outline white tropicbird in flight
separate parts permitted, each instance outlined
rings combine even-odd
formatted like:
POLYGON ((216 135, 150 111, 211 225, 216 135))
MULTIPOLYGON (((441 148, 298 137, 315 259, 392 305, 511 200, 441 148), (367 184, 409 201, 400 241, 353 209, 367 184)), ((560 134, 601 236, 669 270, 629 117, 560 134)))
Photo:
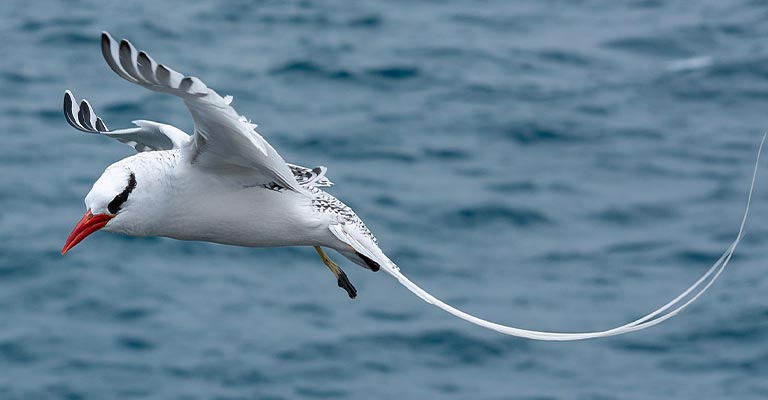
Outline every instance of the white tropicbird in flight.
MULTIPOLYGON (((102 53, 109 67, 122 78, 151 90, 180 97, 191 113, 196 128, 191 136, 170 125, 144 120, 133 121, 136 127, 110 131, 85 100, 78 105, 70 91, 65 92, 64 110, 68 123, 79 130, 110 137, 134 147, 139 152, 109 166, 95 183, 85 199, 86 213, 73 229, 62 250, 62 255, 93 232, 100 230, 136 236, 161 236, 184 240, 196 240, 251 247, 313 246, 337 279, 338 284, 354 299, 356 291, 341 268, 326 255, 323 248, 333 249, 353 262, 372 271, 383 270, 423 300, 469 322, 504 334, 532 339, 565 341, 610 336, 647 328, 674 316, 704 293, 724 270, 742 236, 757 172, 756 162, 746 207, 737 237, 714 265, 697 281, 677 297, 660 308, 635 321, 609 330, 580 333, 543 332, 507 326, 487 321, 461 311, 441 301, 411 282, 381 250, 374 236, 352 209, 320 188, 333 185, 326 177, 324 167, 308 168, 286 163, 273 147, 255 130, 255 126, 233 109, 230 96, 223 97, 195 77, 185 76, 155 61, 143 51, 137 51, 126 39, 118 42, 104 31, 101 38, 102 53)), ((758 159, 765 139, 765 135, 758 151, 758 159)))

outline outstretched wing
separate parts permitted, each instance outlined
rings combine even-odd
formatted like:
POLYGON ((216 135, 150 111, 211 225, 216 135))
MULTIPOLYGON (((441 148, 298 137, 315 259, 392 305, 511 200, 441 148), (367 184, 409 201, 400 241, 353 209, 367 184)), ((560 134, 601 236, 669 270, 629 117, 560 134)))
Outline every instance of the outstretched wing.
MULTIPOLYGON (((139 152, 178 149, 188 145, 191 140, 190 136, 174 126, 146 120, 137 120, 131 121, 138 127, 116 130, 110 130, 102 119, 97 116, 89 102, 84 99, 78 104, 71 91, 67 90, 64 96, 64 114, 67 121, 73 128, 83 132, 110 137, 129 145, 139 152)), ((311 168, 293 164, 287 164, 298 184, 305 187, 328 187, 334 184, 325 176, 327 168, 323 166, 311 168)))
POLYGON ((103 56, 112 70, 126 80, 152 90, 171 94, 181 98, 189 110, 195 123, 195 131, 188 148, 190 162, 201 167, 224 171, 243 169, 250 170, 249 176, 256 183, 267 184, 274 181, 281 186, 300 193, 307 193, 297 182, 287 164, 277 152, 255 129, 255 125, 239 114, 230 106, 229 101, 207 86, 198 78, 185 76, 155 61, 146 53, 137 51, 129 41, 123 40, 118 43, 107 32, 102 32, 101 44, 103 56))
POLYGON ((170 125, 144 120, 137 120, 132 122, 138 127, 116 130, 109 130, 101 118, 96 115, 87 100, 83 100, 79 105, 71 92, 67 90, 64 96, 63 108, 67 122, 73 127, 81 131, 110 137, 129 145, 139 152, 176 149, 186 145, 191 141, 191 137, 177 128, 170 125))

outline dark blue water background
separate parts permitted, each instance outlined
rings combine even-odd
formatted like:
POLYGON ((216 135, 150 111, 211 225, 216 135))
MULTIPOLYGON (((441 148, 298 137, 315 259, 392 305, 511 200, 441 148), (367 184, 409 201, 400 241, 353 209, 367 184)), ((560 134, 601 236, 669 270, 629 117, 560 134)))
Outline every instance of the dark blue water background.
POLYGON ((130 39, 158 59, 235 98, 235 104, 291 163, 328 166, 334 193, 355 208, 377 235, 386 251, 414 280, 451 303, 491 320, 534 329, 597 331, 626 322, 670 300, 711 265, 736 234, 758 141, 768 122, 768 5, 759 1, 403 1, 383 2, 295 1, 211 3, 151 1, 109 3, 94 1, 4 1, 0 10, 0 399, 241 399, 763 399, 768 397, 768 228, 768 173, 760 180, 748 235, 721 281, 691 309, 657 328, 625 336, 577 343, 546 343, 510 338, 469 325, 423 303, 388 277, 343 264, 361 294, 354 302, 346 297, 311 249, 254 249, 97 233, 65 257, 58 255, 65 238, 84 210, 82 199, 106 166, 133 153, 129 146, 70 130, 60 112, 65 88, 89 100, 111 128, 127 127, 132 119, 153 119, 191 130, 191 121, 179 100, 128 84, 112 74, 101 58, 97 36, 102 29, 130 39))

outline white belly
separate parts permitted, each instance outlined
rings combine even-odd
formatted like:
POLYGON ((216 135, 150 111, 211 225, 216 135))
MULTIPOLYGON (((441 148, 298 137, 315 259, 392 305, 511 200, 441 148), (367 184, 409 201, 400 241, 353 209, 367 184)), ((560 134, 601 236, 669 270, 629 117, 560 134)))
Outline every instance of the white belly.
POLYGON ((169 211, 170 215, 164 216, 165 226, 156 226, 154 235, 184 240, 196 240, 251 247, 264 247, 310 245, 323 245, 333 239, 328 227, 332 220, 326 215, 313 211, 310 198, 298 193, 286 190, 274 191, 259 186, 249 187, 240 186, 196 174, 190 178, 196 188, 205 185, 205 190, 193 189, 193 185, 180 185, 176 186, 190 188, 186 194, 184 190, 179 190, 168 200, 172 203, 169 211))

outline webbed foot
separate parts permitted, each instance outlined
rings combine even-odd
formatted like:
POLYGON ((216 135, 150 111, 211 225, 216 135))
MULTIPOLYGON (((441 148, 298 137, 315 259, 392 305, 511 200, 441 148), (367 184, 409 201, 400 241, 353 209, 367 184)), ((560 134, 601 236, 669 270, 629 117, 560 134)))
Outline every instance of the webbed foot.
POLYGON ((338 278, 338 286, 344 289, 347 293, 352 300, 357 296, 357 292, 356 288, 352 285, 347 276, 341 269, 338 278))
POLYGON ((357 296, 357 292, 356 288, 352 285, 347 276, 342 269, 329 258, 322 248, 318 246, 313 246, 319 255, 324 264, 332 271, 334 275, 337 279, 338 286, 344 289, 347 293, 352 300, 357 296))

